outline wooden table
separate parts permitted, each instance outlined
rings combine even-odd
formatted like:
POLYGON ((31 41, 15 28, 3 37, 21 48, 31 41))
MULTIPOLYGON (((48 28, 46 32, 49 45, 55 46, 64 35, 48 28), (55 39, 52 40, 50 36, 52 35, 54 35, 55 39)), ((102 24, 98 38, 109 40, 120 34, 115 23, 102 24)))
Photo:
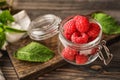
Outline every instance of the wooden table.
MULTIPOLYGON (((80 0, 33 0, 16 0, 13 7, 14 7, 15 10, 20 10, 25 9, 28 13, 29 15, 32 20, 41 15, 52 13, 50 14, 54 14, 62 18, 63 19, 67 16, 75 14, 85 14, 85 15, 95 11, 102 11, 107 13, 112 16, 117 20, 120 22, 120 15, 119 17, 120 11, 120 1, 118 0, 80 0)), ((65 65, 54 70, 41 76, 34 80, 120 80, 120 54, 119 56, 120 48, 119 50, 120 44, 120 37, 117 38, 108 42, 108 45, 110 50, 114 56, 114 57, 111 63, 107 66, 106 66, 98 59, 96 63, 96 61, 89 65, 83 66, 77 66, 66 63, 65 65)), ((0 65, 5 76, 7 80, 18 80, 18 79, 13 66, 12 65, 7 53, 3 51, 4 55, 0 60, 0 65)))

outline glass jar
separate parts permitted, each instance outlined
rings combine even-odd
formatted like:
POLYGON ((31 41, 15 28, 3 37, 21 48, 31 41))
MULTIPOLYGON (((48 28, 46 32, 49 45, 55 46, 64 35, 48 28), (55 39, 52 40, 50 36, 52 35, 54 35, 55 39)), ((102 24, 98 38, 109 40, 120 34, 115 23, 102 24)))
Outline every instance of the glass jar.
POLYGON ((59 33, 58 28, 61 21, 61 20, 62 19, 57 16, 53 14, 46 14, 44 15, 39 17, 32 21, 27 32, 28 32, 29 37, 33 40, 31 41, 36 41, 41 43, 48 47, 49 48, 54 51, 55 54, 58 52, 57 49, 56 45, 57 47, 58 36, 58 31, 59 33))
POLYGON ((60 18, 52 14, 47 14, 42 16, 41 16, 32 21, 29 27, 28 32, 29 37, 34 40, 44 40, 54 36, 58 33, 58 25, 60 24, 61 20, 60 18))
POLYGON ((110 50, 106 47, 104 39, 103 41, 101 41, 102 35, 102 28, 100 24, 95 20, 91 18, 89 18, 89 22, 95 23, 99 25, 100 29, 99 35, 92 41, 84 44, 77 44, 72 42, 68 40, 64 37, 64 32, 63 27, 66 22, 72 19, 73 19, 74 16, 70 16, 68 17, 61 22, 59 29, 59 35, 58 48, 58 52, 67 62, 77 65, 84 65, 89 64, 96 60, 98 57, 102 60, 103 60, 105 65, 107 65, 111 60, 113 56, 109 51, 110 50), (77 62, 76 57, 76 55, 83 55, 81 58, 81 63, 77 62), (107 59, 105 59, 105 58, 101 51, 101 50, 103 47, 107 56, 107 59), (65 55, 62 53, 66 51, 64 50, 68 50, 69 53, 67 54, 73 54, 76 52, 78 53, 74 55, 69 55, 65 54, 65 55), (84 57, 87 56, 87 59, 84 57), (85 62, 85 63, 82 62, 86 61, 85 62), (72 57, 73 56, 75 57, 72 57))

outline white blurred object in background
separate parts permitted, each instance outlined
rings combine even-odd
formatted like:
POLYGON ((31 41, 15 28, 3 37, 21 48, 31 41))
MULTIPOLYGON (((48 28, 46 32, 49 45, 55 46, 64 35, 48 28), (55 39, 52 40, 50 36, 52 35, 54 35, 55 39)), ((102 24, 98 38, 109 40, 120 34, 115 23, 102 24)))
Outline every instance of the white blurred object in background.
MULTIPOLYGON (((10 24, 11 27, 16 29, 25 30, 27 31, 29 26, 31 22, 31 21, 25 10, 23 10, 13 16, 15 20, 14 24, 13 22, 11 26, 10 24)), ((17 41, 21 39, 26 33, 13 33, 7 32, 6 34, 6 38, 8 42, 12 43, 17 41)))

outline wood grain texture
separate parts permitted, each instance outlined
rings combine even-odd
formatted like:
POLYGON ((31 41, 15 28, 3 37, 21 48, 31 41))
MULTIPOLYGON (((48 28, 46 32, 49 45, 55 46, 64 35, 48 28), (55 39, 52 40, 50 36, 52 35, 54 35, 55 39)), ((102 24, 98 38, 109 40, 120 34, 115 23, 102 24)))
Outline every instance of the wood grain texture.
POLYGON ((3 52, 2 50, 3 55, 1 59, 0 57, 0 66, 4 75, 6 79, 7 80, 19 80, 14 68, 12 65, 7 53, 5 51, 3 52))
POLYGON ((86 10, 103 9, 101 10, 109 9, 107 10, 112 9, 110 10, 115 9, 119 9, 119 4, 120 6, 119 0, 114 0, 116 1, 112 0, 96 0, 98 1, 94 0, 24 0, 20 1, 22 0, 18 0, 14 3, 14 7, 18 9, 35 9, 50 10, 81 10, 88 9, 86 10), (115 5, 117 6, 112 6, 109 4, 115 5), (104 4, 104 6, 100 6, 102 5, 104 4))
POLYGON ((119 41, 115 43, 110 46, 109 47, 109 48, 114 56, 112 61, 111 62, 108 66, 103 65, 103 63, 98 59, 94 62, 91 64, 84 66, 77 66, 69 64, 67 64, 51 72, 45 74, 39 77, 38 80, 120 80, 120 58, 119 54, 120 50, 119 47, 120 49, 120 41, 119 41))
POLYGON ((39 63, 35 62, 37 63, 31 62, 21 61, 14 58, 13 55, 18 49, 28 44, 32 41, 34 41, 29 38, 29 37, 22 39, 19 41, 15 43, 13 43, 8 46, 7 45, 7 50, 9 54, 11 60, 17 73, 18 77, 22 80, 24 79, 25 80, 27 79, 32 80, 40 75, 44 74, 44 73, 52 70, 55 69, 55 68, 60 66, 64 64, 60 64, 64 61, 63 60, 59 54, 57 52, 57 35, 53 37, 46 40, 40 41, 40 43, 44 44, 46 46, 52 50, 53 50, 55 54, 54 58, 53 58, 50 60, 44 63, 39 63), (28 77, 31 76, 33 77, 28 77))
MULTIPOLYGON (((54 37, 46 40, 40 41, 38 41, 48 47, 55 52, 55 57, 52 59, 44 63, 35 63, 23 61, 18 60, 13 57, 13 53, 15 53, 19 48, 24 46, 31 42, 32 41, 34 41, 29 38, 29 37, 22 39, 19 41, 15 43, 9 44, 9 46, 7 46, 7 50, 11 60, 18 76, 20 80, 27 80, 25 79, 33 80, 39 76, 45 74, 45 73, 50 71, 56 68, 61 66, 66 63, 61 57, 58 53, 57 50, 58 50, 57 47, 57 35, 54 37)), ((103 39, 107 40, 107 41, 112 39, 118 36, 119 35, 114 35, 112 36, 107 36, 104 38, 103 39)))

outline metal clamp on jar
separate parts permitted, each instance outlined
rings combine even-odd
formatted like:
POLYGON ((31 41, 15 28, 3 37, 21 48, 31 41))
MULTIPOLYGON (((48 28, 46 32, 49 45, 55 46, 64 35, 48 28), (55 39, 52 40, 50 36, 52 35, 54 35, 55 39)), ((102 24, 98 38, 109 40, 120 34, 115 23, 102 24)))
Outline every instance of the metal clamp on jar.
POLYGON ((113 58, 113 54, 111 54, 107 46, 106 45, 106 41, 104 40, 102 40, 99 46, 99 51, 98 49, 99 57, 102 61, 103 61, 105 65, 108 65, 112 59, 113 58), (106 58, 104 57, 105 53, 104 56, 102 50, 103 48, 106 54, 106 58))

